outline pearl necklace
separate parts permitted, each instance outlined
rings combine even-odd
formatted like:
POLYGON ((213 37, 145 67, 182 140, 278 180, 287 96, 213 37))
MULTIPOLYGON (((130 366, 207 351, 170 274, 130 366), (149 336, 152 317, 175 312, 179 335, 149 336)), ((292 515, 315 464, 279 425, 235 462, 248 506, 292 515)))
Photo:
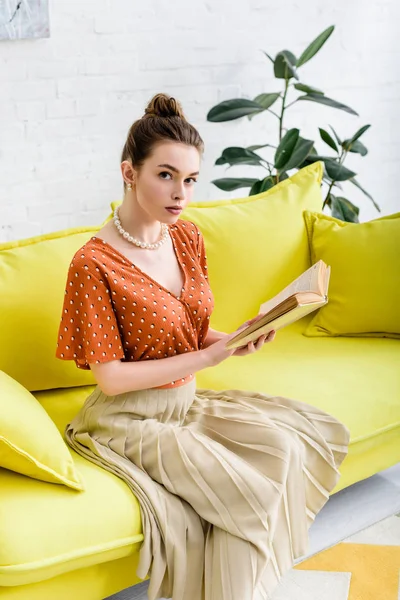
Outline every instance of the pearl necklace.
POLYGON ((116 207, 114 211, 114 215, 113 217, 114 223, 119 233, 129 242, 139 247, 149 249, 158 249, 167 239, 169 234, 167 224, 161 223, 162 237, 158 242, 152 244, 143 242, 132 236, 128 232, 124 230, 121 224, 118 211, 120 207, 116 207))

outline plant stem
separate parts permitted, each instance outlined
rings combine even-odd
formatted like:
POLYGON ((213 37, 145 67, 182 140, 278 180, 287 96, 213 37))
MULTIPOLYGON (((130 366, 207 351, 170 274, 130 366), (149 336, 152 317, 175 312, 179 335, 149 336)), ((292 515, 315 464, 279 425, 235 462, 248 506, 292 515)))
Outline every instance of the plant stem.
POLYGON ((280 118, 279 115, 270 109, 267 109, 267 111, 271 113, 276 117, 279 119, 280 118))
POLYGON ((273 166, 266 160, 262 158, 260 159, 267 164, 267 168, 269 172, 269 175, 273 175, 272 174, 271 166, 273 166))
POLYGON ((333 181, 331 181, 331 183, 328 189, 326 197, 323 204, 322 209, 323 210, 326 204, 331 192, 331 190, 335 182, 333 181))
POLYGON ((283 97, 282 101, 282 105, 281 114, 279 118, 279 142, 280 142, 282 138, 283 120, 284 113, 286 106, 285 107, 285 102, 288 91, 289 84, 289 80, 285 78, 285 88, 283 97))
MULTIPOLYGON (((334 185, 336 181, 337 180, 332 180, 330 184, 321 210, 324 208, 329 198, 332 188, 334 185)), ((340 156, 339 159, 339 164, 342 165, 346 157, 347 153, 343 148, 340 156)))

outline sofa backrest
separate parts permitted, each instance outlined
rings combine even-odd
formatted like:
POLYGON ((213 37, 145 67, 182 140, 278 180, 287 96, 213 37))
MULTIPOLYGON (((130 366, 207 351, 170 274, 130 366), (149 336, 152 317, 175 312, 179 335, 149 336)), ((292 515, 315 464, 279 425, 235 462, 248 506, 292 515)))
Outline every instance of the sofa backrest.
POLYGON ((303 214, 304 210, 321 211, 323 202, 321 188, 323 172, 323 162, 316 162, 300 170, 290 177, 267 191, 256 195, 234 199, 191 203, 180 216, 196 223, 203 234, 208 262, 208 271, 212 290, 216 300, 211 322, 214 329, 228 332, 233 331, 246 320, 258 314, 260 304, 273 297, 304 271, 311 266, 309 244, 303 214))
POLYGON ((68 268, 74 254, 100 228, 76 228, 17 241, 0 244, 0 369, 15 379, 30 391, 95 383, 90 371, 78 370, 73 362, 60 360, 55 357, 56 345, 68 268))
MULTIPOLYGON (((215 299, 215 307, 210 323, 213 328, 228 332, 233 331, 244 321, 258 313, 260 304, 273 296, 310 266, 310 255, 303 215, 303 210, 320 211, 322 206, 321 185, 323 170, 322 163, 318 162, 304 168, 266 192, 243 198, 191 203, 180 217, 195 222, 201 230, 205 240, 210 282, 215 299)), ((74 254, 87 240, 99 230, 99 226, 90 228, 76 228, 0 245, 0 368, 31 391, 94 384, 94 380, 90 371, 78 369, 73 361, 62 361, 55 357, 56 345, 68 268, 74 254)))

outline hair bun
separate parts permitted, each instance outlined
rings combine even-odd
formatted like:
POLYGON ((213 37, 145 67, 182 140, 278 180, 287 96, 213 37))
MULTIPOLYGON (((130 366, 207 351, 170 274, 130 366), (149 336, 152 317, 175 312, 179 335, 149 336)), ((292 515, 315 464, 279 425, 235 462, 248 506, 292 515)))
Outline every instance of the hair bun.
POLYGON ((185 120, 185 117, 180 103, 174 98, 167 95, 168 94, 160 93, 154 96, 150 101, 147 106, 145 110, 145 116, 155 116, 167 118, 172 117, 179 117, 185 120))

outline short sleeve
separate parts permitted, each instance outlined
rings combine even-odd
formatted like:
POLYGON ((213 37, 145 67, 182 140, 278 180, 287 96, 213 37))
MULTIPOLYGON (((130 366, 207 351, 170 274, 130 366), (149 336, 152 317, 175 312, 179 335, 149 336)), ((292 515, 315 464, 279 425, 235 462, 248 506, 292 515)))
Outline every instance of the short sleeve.
POLYGON ((87 261, 85 255, 77 253, 69 266, 57 344, 56 357, 65 360, 74 360, 78 368, 85 369, 90 369, 90 363, 99 363, 124 358, 124 353, 116 316, 113 307, 107 283, 102 277, 99 269, 94 262, 87 261))
POLYGON ((203 235, 198 227, 195 223, 194 225, 197 237, 197 252, 198 260, 205 278, 208 282, 208 268, 206 251, 204 239, 203 235))

